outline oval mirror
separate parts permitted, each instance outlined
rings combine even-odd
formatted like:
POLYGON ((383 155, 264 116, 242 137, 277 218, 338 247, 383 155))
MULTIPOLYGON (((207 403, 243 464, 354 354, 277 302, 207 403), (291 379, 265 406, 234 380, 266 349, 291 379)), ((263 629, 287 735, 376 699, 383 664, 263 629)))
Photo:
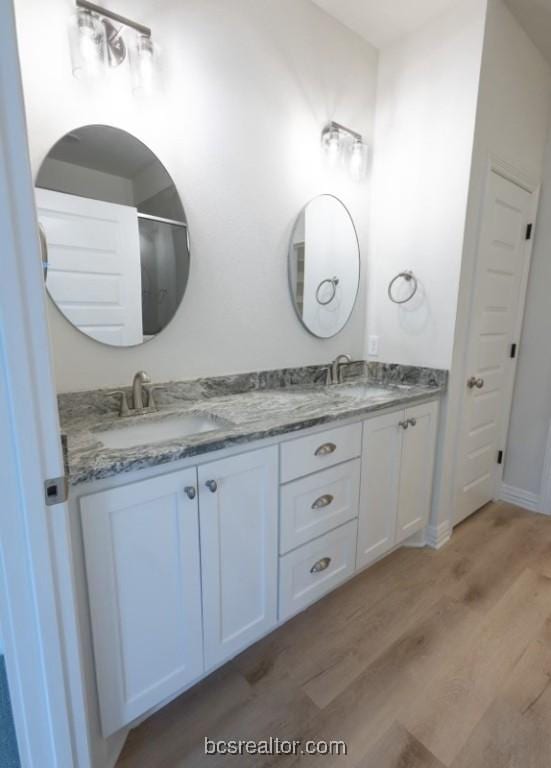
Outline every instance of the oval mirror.
POLYGON ((298 317, 309 332, 320 338, 330 338, 340 332, 349 320, 358 295, 360 270, 360 252, 356 230, 349 212, 342 202, 333 195, 323 194, 310 201, 299 215, 292 234, 289 253, 289 278, 291 294, 298 317))
POLYGON ((89 125, 74 130, 62 137, 50 150, 37 175, 35 191, 41 241, 44 273, 48 293, 63 315, 81 332, 102 343, 122 347, 138 345, 156 336, 173 318, 185 292, 190 266, 188 227, 183 206, 171 177, 154 153, 138 139, 123 130, 103 125, 89 125))

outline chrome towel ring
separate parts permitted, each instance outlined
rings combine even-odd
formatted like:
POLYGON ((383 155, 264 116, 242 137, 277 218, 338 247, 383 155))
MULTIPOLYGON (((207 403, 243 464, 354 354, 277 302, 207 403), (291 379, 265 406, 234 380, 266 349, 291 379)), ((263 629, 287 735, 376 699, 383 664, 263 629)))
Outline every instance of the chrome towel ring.
POLYGON ((320 282, 317 288, 316 293, 316 300, 320 305, 325 306, 331 303, 335 299, 337 287, 340 281, 338 277, 334 277, 332 278, 328 278, 320 282), (327 283, 332 286, 331 294, 327 300, 322 300, 320 297, 320 293, 322 289, 327 283))
POLYGON ((391 301, 396 304, 404 304, 410 301, 416 293, 418 289, 418 281, 411 270, 401 272, 392 279, 388 287, 388 296, 391 301), (401 277, 407 282, 412 284, 412 289, 409 295, 403 299, 398 299, 393 296, 393 288, 395 284, 401 277))

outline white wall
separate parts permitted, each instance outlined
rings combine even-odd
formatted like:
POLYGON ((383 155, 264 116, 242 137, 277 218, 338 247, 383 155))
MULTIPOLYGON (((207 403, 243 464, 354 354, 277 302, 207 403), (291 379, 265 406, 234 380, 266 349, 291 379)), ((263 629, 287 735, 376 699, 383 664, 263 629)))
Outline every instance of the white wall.
POLYGON ((127 130, 149 145, 171 173, 183 199, 190 227, 192 250, 191 276, 184 301, 172 324, 156 339, 136 350, 107 349, 75 332, 54 309, 50 313, 58 391, 127 384, 136 370, 146 368, 155 381, 326 362, 341 352, 362 356, 365 331, 365 296, 363 290, 349 325, 331 342, 311 337, 295 317, 287 285, 287 248, 295 218, 307 200, 322 191, 340 195, 356 220, 364 259, 368 244, 369 183, 359 184, 328 168, 320 148, 320 131, 327 120, 335 119, 361 132, 372 142, 377 56, 375 50, 308 0, 253 0, 119 1, 117 10, 152 26, 156 42, 162 47, 163 87, 151 96, 134 97, 123 72, 111 72, 107 82, 94 86, 72 78, 66 26, 74 4, 69 0, 16 0, 32 162, 35 173, 52 144, 68 131, 87 123, 107 123, 127 130))
POLYGON ((381 51, 378 81, 375 142, 372 271, 376 275, 369 288, 368 313, 369 334, 380 336, 379 360, 449 369, 451 363, 457 301, 484 31, 485 3, 478 0, 463 0, 414 33, 381 51), (401 308, 391 303, 387 296, 387 286, 396 273, 412 269, 420 284, 418 296, 401 308))
MULTIPOLYGON (((453 513, 455 453, 464 393, 464 364, 467 346, 471 298, 480 221, 490 157, 497 156, 517 169, 523 175, 536 184, 541 177, 550 104, 551 82, 549 67, 513 16, 501 0, 488 0, 488 8, 472 169, 464 243, 453 359, 445 420, 440 453, 441 469, 434 505, 434 524, 450 518, 453 513)), ((515 428, 513 422, 510 432, 511 437, 515 428)))

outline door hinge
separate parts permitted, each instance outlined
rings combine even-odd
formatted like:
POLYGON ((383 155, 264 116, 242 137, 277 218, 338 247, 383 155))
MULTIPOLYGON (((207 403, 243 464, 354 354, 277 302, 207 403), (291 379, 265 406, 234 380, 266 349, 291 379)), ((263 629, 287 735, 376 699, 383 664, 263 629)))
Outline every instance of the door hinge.
POLYGON ((68 479, 66 475, 60 477, 47 479, 44 484, 45 492, 45 502, 47 506, 51 506, 66 502, 68 498, 68 479))
POLYGON ((510 355, 511 359, 515 359, 517 355, 517 344, 515 343, 514 342, 511 346, 510 355))
POLYGON ((504 453, 502 449, 498 453, 497 462, 499 465, 503 464, 504 453))
POLYGON ((529 223, 526 228, 526 233, 525 238, 528 242, 532 237, 533 225, 532 223, 529 223))

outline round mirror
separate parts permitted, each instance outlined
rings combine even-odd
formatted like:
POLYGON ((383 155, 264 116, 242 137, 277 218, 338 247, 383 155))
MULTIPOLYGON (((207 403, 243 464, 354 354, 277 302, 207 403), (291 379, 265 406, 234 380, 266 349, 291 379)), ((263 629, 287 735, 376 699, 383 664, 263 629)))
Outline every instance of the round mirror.
POLYGON ((294 227, 289 252, 289 277, 291 294, 298 317, 309 332, 320 338, 329 338, 341 331, 348 321, 356 301, 359 286, 360 264, 359 244, 353 221, 347 209, 341 201, 333 195, 323 194, 310 201, 301 212, 294 227))
POLYGON ((73 130, 58 141, 49 152, 38 173, 35 191, 41 238, 44 274, 49 295, 62 313, 77 329, 97 341, 114 346, 135 346, 153 338, 171 321, 183 297, 188 279, 190 264, 188 229, 184 208, 172 179, 160 161, 148 147, 125 131, 102 125, 90 125, 73 130))

